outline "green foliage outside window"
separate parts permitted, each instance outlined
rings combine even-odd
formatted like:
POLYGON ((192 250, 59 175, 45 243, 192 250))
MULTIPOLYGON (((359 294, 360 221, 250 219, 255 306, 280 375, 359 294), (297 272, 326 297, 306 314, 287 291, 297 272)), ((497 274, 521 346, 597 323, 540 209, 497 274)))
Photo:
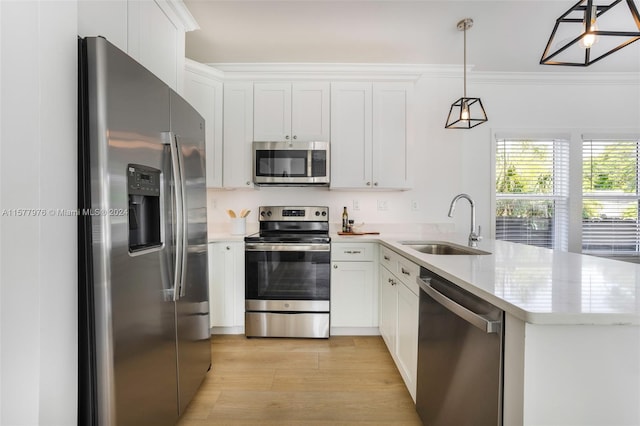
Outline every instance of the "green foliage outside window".
MULTIPOLYGON (((551 141, 543 144, 526 141, 522 141, 516 144, 510 143, 508 148, 498 150, 496 161, 496 194, 543 195, 553 195, 553 146, 551 141)), ((522 218, 541 217, 553 217, 553 200, 528 200, 512 198, 501 198, 496 201, 496 217, 518 217, 522 218)))

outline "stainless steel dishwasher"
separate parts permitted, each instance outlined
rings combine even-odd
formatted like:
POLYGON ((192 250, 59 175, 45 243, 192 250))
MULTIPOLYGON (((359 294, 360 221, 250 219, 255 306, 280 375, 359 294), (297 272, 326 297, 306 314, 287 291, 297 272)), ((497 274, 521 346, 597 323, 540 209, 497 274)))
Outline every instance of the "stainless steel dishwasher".
POLYGON ((420 296, 416 408, 424 425, 430 426, 441 425, 472 426, 502 425, 503 347, 503 334, 504 312, 496 307, 426 269, 422 268, 417 280, 421 289, 420 296))

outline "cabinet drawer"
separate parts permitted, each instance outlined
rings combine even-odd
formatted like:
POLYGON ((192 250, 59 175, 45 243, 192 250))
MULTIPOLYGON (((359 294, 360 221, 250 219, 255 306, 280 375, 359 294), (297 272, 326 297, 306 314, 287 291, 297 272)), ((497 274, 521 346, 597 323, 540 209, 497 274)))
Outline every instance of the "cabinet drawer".
POLYGON ((375 243, 346 244, 338 243, 333 243, 331 255, 333 261, 373 261, 374 259, 375 243))
POLYGON ((380 250, 379 263, 384 266, 390 271, 395 272, 396 270, 396 262, 397 262, 396 258, 397 254, 384 246, 380 246, 380 250))
POLYGON ((397 275, 401 280, 414 294, 419 295, 419 287, 416 280, 419 275, 420 269, 418 265, 400 256, 397 262, 397 275))

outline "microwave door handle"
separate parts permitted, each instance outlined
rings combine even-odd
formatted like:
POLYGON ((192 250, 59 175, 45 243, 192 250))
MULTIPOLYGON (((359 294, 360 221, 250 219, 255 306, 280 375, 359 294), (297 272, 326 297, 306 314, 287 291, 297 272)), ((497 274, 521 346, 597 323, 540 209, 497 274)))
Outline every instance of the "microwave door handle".
POLYGON ((179 170, 181 201, 178 207, 181 211, 181 222, 179 225, 182 231, 182 241, 180 265, 181 269, 179 285, 179 297, 185 297, 186 293, 187 252, 188 246, 188 219, 187 221, 188 215, 186 199, 186 182, 184 162, 184 157, 181 149, 180 138, 176 134, 175 138, 175 142, 179 166, 179 170))
POLYGON ((311 149, 307 150, 307 155, 306 168, 307 168, 306 172, 306 176, 309 178, 314 177, 312 176, 313 170, 312 164, 313 160, 313 151, 314 150, 311 149))
POLYGON ((182 224, 183 220, 182 197, 182 190, 180 178, 180 167, 178 157, 178 149, 174 134, 169 132, 169 142, 171 157, 171 163, 173 186, 173 204, 172 208, 175 208, 175 219, 173 222, 174 227, 175 243, 174 281, 173 282, 173 300, 176 301, 180 299, 180 281, 182 277, 182 257, 183 231, 182 224))

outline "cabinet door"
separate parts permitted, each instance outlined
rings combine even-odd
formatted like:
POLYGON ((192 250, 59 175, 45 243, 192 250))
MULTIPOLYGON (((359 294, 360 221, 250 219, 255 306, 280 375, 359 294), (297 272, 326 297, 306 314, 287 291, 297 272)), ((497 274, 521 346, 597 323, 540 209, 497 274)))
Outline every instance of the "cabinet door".
POLYGON ((330 137, 330 106, 329 102, 330 96, 330 87, 329 83, 293 83, 292 88, 292 101, 291 132, 293 140, 302 141, 329 141, 330 137))
POLYGON ((184 47, 180 48, 180 41, 184 46, 184 31, 180 29, 169 19, 165 13, 155 1, 128 1, 128 53, 172 88, 178 92, 182 89, 182 82, 178 85, 178 77, 182 78, 183 62, 178 68, 178 58, 181 51, 184 58, 184 47))
POLYGON ((373 185, 382 188, 401 189, 409 187, 408 152, 409 144, 407 132, 408 126, 410 98, 412 83, 373 83, 373 133, 372 138, 373 160, 372 175, 373 185))
POLYGON ((380 303, 379 326, 380 332, 390 352, 395 355, 396 350, 397 316, 398 309, 397 300, 397 281, 389 271, 385 267, 380 267, 380 303))
POLYGON ((419 318, 419 296, 413 292, 403 284, 397 284, 397 291, 398 304, 397 315, 397 366, 414 401, 416 393, 418 330, 419 318))
POLYGON ((83 37, 92 36, 103 36, 122 51, 127 52, 127 40, 128 30, 127 28, 128 0, 96 0, 94 1, 81 1, 77 2, 78 23, 78 34, 83 37))
POLYGON ((373 262, 332 262, 331 289, 331 327, 374 327, 374 293, 375 289, 373 281, 373 262))
POLYGON ((209 245, 209 292, 210 314, 210 327, 229 327, 234 325, 235 288, 234 263, 234 252, 229 243, 213 243, 209 245))
POLYGON ((291 140, 291 110, 292 106, 291 101, 291 83, 256 83, 254 86, 254 106, 253 117, 254 133, 253 137, 255 141, 280 141, 291 140))
POLYGON ((185 75, 184 97, 204 118, 205 122, 206 160, 206 186, 216 188, 222 187, 222 108, 223 86, 221 82, 201 74, 187 67, 185 75))
POLYGON ((332 83, 331 88, 331 188, 365 188, 372 187, 372 102, 372 83, 332 83))
POLYGON ((231 83, 224 84, 223 123, 223 187, 228 188, 252 188, 252 150, 253 128, 253 83, 231 83))
POLYGON ((209 243, 209 287, 210 321, 211 327, 242 327, 244 323, 244 244, 240 242, 209 243))

